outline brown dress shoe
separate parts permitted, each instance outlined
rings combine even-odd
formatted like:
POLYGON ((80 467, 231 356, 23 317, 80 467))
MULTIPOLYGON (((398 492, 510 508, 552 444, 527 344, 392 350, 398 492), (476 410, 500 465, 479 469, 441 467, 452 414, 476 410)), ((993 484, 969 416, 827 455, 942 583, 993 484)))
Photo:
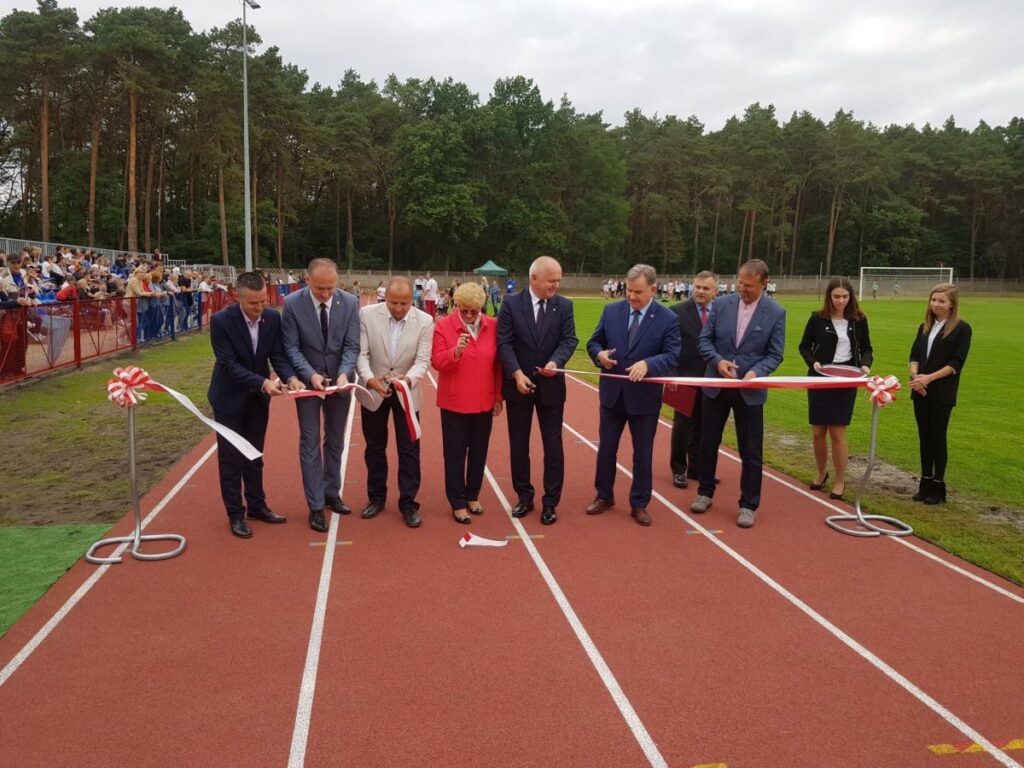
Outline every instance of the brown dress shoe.
POLYGON ((600 514, 614 505, 614 500, 610 499, 607 500, 596 497, 587 508, 585 511, 587 515, 595 515, 600 514))
POLYGON ((635 507, 631 509, 631 514, 638 524, 644 526, 651 526, 651 519, 645 508, 639 507, 635 507))

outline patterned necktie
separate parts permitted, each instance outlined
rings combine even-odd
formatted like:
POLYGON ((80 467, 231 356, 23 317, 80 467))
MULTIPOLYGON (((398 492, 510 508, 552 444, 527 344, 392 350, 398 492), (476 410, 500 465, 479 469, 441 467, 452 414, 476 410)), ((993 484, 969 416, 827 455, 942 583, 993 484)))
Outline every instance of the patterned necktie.
POLYGON ((640 310, 633 310, 632 317, 628 330, 627 343, 628 347, 632 347, 633 345, 639 330, 640 320, 640 310))
POLYGON ((538 301, 538 310, 536 316, 536 323, 539 329, 542 326, 545 315, 545 300, 542 299, 538 301))
POLYGON ((325 348, 326 348, 328 337, 328 321, 327 308, 326 304, 322 303, 320 305, 319 319, 325 348))
POLYGON ((700 309, 700 317, 702 326, 706 325, 707 319, 707 307, 703 305, 700 309))

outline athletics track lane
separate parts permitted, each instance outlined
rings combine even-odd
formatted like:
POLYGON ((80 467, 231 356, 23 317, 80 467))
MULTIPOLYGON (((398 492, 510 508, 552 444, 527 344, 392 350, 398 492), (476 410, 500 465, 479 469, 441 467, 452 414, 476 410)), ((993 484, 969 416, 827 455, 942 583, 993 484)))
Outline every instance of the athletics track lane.
MULTIPOLYGON (((296 409, 291 403, 274 402, 266 453, 270 473, 287 479, 272 489, 267 501, 274 510, 289 517, 287 525, 270 526, 253 521, 254 538, 245 542, 230 536, 219 494, 215 451, 149 527, 148 532, 175 532, 187 536, 188 547, 182 556, 163 562, 139 562, 126 555, 122 564, 113 566, 0 689, 3 737, 0 764, 15 766, 106 766, 121 758, 136 766, 285 765, 320 568, 320 557, 312 552, 298 470, 296 409)), ((4 665, 97 567, 82 560, 0 641, 0 659, 4 665)), ((214 441, 210 436, 191 452, 143 501, 144 516, 214 441)), ((111 534, 130 532, 130 514, 111 534)), ((146 419, 143 408, 139 429, 161 428, 146 419)))

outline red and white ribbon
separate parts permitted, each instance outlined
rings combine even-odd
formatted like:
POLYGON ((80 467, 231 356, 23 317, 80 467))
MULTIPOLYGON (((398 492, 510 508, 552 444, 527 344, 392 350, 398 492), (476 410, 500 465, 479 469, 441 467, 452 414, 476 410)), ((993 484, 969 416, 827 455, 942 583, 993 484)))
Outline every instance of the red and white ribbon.
MULTIPOLYGON (((403 380, 395 378, 389 380, 393 387, 405 414, 406 422, 412 443, 422 438, 422 431, 413 404, 411 389, 403 380)), ((372 401, 371 391, 364 386, 354 383, 348 383, 343 385, 329 387, 324 390, 317 390, 309 389, 297 391, 288 391, 288 395, 293 398, 301 398, 315 396, 324 397, 330 395, 354 391, 362 404, 366 405, 372 401)))
POLYGON ((879 407, 883 407, 896 399, 895 392, 901 389, 901 385, 897 377, 893 375, 884 377, 878 376, 874 376, 869 379, 866 384, 867 388, 871 391, 870 398, 872 402, 876 403, 879 407))
POLYGON ((248 459, 253 460, 260 457, 262 453, 235 431, 205 416, 192 402, 188 397, 152 379, 146 371, 133 365, 126 368, 118 368, 114 370, 114 379, 107 380, 108 400, 121 407, 131 409, 147 399, 146 390, 162 392, 172 397, 202 422, 219 434, 248 459))
MULTIPOLYGON (((897 398, 894 393, 900 389, 900 382, 896 376, 890 375, 885 377, 877 376, 870 377, 864 376, 780 376, 758 377, 749 380, 708 377, 651 377, 643 379, 642 383, 683 385, 687 386, 737 389, 832 389, 866 387, 871 391, 871 400, 883 407, 897 398)), ((556 369, 556 372, 583 375, 595 375, 594 372, 580 371, 568 369, 556 369)), ((619 374, 597 373, 600 377, 628 379, 627 375, 619 374)))
POLYGON ((463 548, 469 546, 492 547, 504 547, 508 545, 508 540, 495 540, 479 536, 470 532, 468 532, 459 539, 459 546, 463 548))
POLYGON ((421 438, 422 434, 421 428, 414 407, 411 388, 404 380, 395 378, 390 380, 398 397, 404 411, 411 442, 415 442, 421 438))

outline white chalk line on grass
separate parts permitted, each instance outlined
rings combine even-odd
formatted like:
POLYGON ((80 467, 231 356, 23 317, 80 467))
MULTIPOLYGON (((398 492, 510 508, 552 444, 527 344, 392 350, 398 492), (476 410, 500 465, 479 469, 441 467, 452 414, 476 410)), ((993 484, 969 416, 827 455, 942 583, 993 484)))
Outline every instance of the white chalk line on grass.
MULTIPOLYGON (((656 490, 651 494, 667 508, 689 525, 700 532, 704 537, 816 623, 910 694, 957 730, 982 747, 1006 768, 1023 768, 1018 763, 988 740, 984 736, 866 647, 797 597, 755 565, 711 533, 656 490)), ((564 428, 596 452, 599 447, 564 421, 564 428)), ((632 478, 632 472, 617 462, 617 469, 628 478, 632 478)))
MULTIPOLYGON (((584 626, 520 520, 509 516, 510 520, 524 546, 588 657, 649 762, 655 768, 667 768, 667 763, 623 690, 584 626)), ((485 466, 485 476, 506 513, 511 509, 511 505, 488 466, 485 466)), ((428 372, 428 376, 435 389, 437 385, 433 375, 428 372)))
MULTIPOLYGON (((884 536, 888 540, 907 548, 964 577, 1020 604, 1024 605, 1024 598, 954 563, 944 559, 900 537, 884 536)), ((841 508, 810 492, 792 483, 786 478, 769 471, 763 471, 766 477, 796 492, 817 504, 837 513, 846 513, 850 510, 841 508)), ((741 463, 740 458, 725 450, 720 450, 719 454, 736 463, 741 463)), ((587 382, 572 376, 566 377, 596 392, 598 388, 587 382)), ((659 425, 671 430, 672 424, 664 419, 659 418, 659 425)))
MULTIPOLYGON (((0 687, 4 684, 56 628, 61 622, 107 572, 110 567, 117 564, 100 564, 89 577, 22 648, 0 672, 0 687)), ((142 521, 141 528, 145 529, 180 491, 217 449, 216 441, 193 465, 142 521)), ((115 548, 112 556, 121 556, 132 542, 123 542, 115 548)))
MULTIPOLYGON (((288 763, 289 768, 301 768, 304 764, 308 742, 318 669, 334 557, 339 526, 340 515, 331 512, 331 522, 328 533, 304 668, 298 700, 288 763)), ((351 443, 350 439, 355 418, 355 397, 351 397, 345 434, 345 443, 341 460, 339 498, 344 490, 347 465, 351 443)))

